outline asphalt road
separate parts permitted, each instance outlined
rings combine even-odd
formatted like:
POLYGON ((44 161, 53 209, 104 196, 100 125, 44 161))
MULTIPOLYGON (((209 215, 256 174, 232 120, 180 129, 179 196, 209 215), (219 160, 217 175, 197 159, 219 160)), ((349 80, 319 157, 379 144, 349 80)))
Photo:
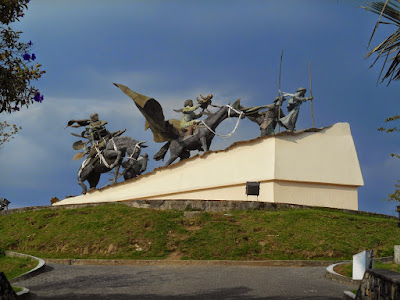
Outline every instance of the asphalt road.
POLYGON ((325 267, 265 267, 243 266, 180 266, 176 265, 162 266, 105 266, 46 264, 46 269, 44 273, 14 285, 27 287, 31 291, 28 299, 167 299, 265 299, 272 300, 277 299, 298 300, 302 299, 325 300, 342 299, 343 291, 354 289, 354 287, 339 283, 325 278, 325 267))

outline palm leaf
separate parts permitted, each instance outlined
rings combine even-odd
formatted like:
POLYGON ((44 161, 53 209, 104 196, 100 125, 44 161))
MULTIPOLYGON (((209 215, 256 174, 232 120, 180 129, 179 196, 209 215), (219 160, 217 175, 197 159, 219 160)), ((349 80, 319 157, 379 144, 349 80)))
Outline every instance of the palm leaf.
POLYGON ((361 6, 362 8, 379 15, 378 21, 375 25, 368 44, 369 47, 379 25, 382 24, 396 26, 396 30, 377 46, 367 53, 366 58, 370 57, 372 55, 376 55, 376 58, 369 68, 371 68, 375 65, 377 61, 384 57, 385 57, 378 79, 378 83, 381 78, 381 82, 381 83, 387 79, 388 79, 388 86, 392 80, 400 80, 400 4, 399 6, 400 0, 387 0, 384 2, 379 2, 367 3, 366 6, 361 6), (387 62, 391 64, 387 69, 385 74, 382 78, 387 62), (389 22, 381 20, 383 18, 389 21, 389 22))

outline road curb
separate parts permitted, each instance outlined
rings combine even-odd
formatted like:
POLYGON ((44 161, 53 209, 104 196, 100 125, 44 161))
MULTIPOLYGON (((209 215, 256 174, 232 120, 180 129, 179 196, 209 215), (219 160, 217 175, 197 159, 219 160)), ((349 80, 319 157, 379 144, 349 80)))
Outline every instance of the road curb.
POLYGON ((22 291, 16 293, 17 297, 21 297, 22 296, 30 293, 30 290, 24 287, 20 287, 22 288, 22 291))
MULTIPOLYGON (((326 272, 325 277, 339 282, 344 283, 350 284, 355 286, 359 286, 362 280, 354 280, 351 278, 340 274, 334 271, 334 269, 337 265, 344 264, 352 263, 353 261, 351 260, 347 260, 349 261, 343 261, 330 265, 326 268, 326 272)), ((375 261, 384 262, 388 262, 393 261, 394 257, 390 256, 388 257, 375 258, 375 261)))
POLYGON ((336 263, 331 265, 326 268, 326 272, 325 277, 333 280, 342 283, 350 284, 354 286, 359 286, 361 282, 361 280, 354 280, 349 277, 342 275, 334 271, 334 268, 338 265, 343 264, 347 264, 353 262, 351 261, 344 261, 342 262, 336 263))
POLYGON ((71 265, 153 265, 157 266, 158 265, 200 265, 209 266, 213 265, 218 266, 272 266, 281 267, 321 267, 328 266, 338 261, 320 261, 298 260, 274 260, 252 261, 215 260, 141 260, 119 259, 49 259, 44 258, 48 264, 49 263, 71 265))
POLYGON ((29 271, 21 275, 10 280, 9 279, 10 283, 12 283, 22 281, 37 275, 44 271, 45 263, 44 259, 39 258, 29 255, 15 252, 11 251, 6 251, 6 256, 13 257, 15 257, 30 258, 38 261, 38 265, 36 267, 29 271))

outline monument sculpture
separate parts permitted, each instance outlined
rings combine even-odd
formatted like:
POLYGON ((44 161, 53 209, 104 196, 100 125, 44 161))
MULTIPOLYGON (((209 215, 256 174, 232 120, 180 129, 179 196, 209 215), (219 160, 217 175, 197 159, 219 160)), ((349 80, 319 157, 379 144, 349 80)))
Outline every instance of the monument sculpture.
POLYGON ((250 120, 258 124, 261 132, 260 136, 273 135, 275 134, 275 128, 278 123, 278 119, 285 116, 285 115, 281 108, 282 104, 287 98, 281 97, 276 97, 273 103, 268 105, 251 108, 247 109, 248 113, 246 113, 246 117, 250 120), (268 109, 264 111, 260 111, 265 108, 268 109))
POLYGON ((304 97, 306 92, 306 88, 301 87, 299 88, 298 88, 294 94, 288 93, 283 92, 279 91, 280 95, 284 97, 291 97, 288 101, 288 113, 286 116, 279 118, 278 122, 289 131, 292 132, 295 130, 298 117, 300 109, 300 105, 308 100, 312 100, 314 98, 312 97, 304 97))
POLYGON ((178 157, 182 160, 190 157, 190 151, 197 150, 207 152, 216 133, 215 131, 219 124, 224 120, 231 117, 238 117, 238 121, 234 130, 232 133, 221 137, 226 137, 231 136, 236 129, 240 120, 245 117, 245 111, 240 110, 240 100, 238 100, 232 105, 218 106, 212 105, 220 109, 214 113, 208 113, 208 117, 204 120, 198 122, 199 115, 192 114, 195 109, 202 107, 204 112, 211 103, 212 94, 201 100, 198 98, 198 103, 195 107, 191 101, 186 101, 184 110, 174 110, 184 114, 181 122, 175 119, 165 120, 162 108, 159 102, 152 98, 135 92, 124 85, 113 83, 118 87, 133 100, 135 104, 146 119, 145 130, 149 128, 153 131, 154 141, 159 143, 166 142, 156 154, 153 158, 156 160, 163 160, 169 149, 170 151, 170 157, 166 164, 169 165, 175 161, 178 157), (195 124, 197 128, 192 135, 185 135, 183 130, 195 124), (196 118, 196 122, 192 121, 196 118))
POLYGON ((145 171, 147 167, 147 163, 149 158, 147 153, 142 154, 138 159, 129 159, 125 161, 122 164, 122 168, 123 166, 124 170, 119 176, 123 176, 125 180, 135 178, 141 174, 145 171))
POLYGON ((315 128, 313 107, 312 102, 313 98, 312 93, 311 63, 309 63, 310 89, 311 97, 305 98, 306 89, 302 87, 297 90, 294 94, 281 92, 281 77, 282 65, 283 49, 282 51, 280 59, 279 84, 279 88, 278 97, 276 97, 273 104, 249 108, 247 111, 246 116, 252 121, 258 124, 261 132, 261 136, 274 135, 277 123, 279 126, 278 134, 280 131, 280 126, 284 127, 290 132, 295 131, 297 121, 300 109, 300 105, 304 102, 311 100, 311 112, 313 129, 315 128), (283 102, 287 99, 284 97, 290 97, 288 104, 288 112, 286 116, 281 108, 283 102), (266 111, 260 111, 266 108, 266 111))
POLYGON ((11 202, 5 198, 0 198, 0 211, 6 209, 8 210, 8 206, 11 202))
MULTIPOLYGON (((358 210, 358 188, 364 184, 349 124, 339 123, 323 128, 315 128, 313 118, 311 72, 310 68, 310 97, 306 97, 306 88, 300 88, 294 93, 285 93, 280 90, 280 75, 278 95, 272 103, 255 107, 242 107, 239 99, 232 105, 219 106, 212 103, 213 94, 197 97, 197 102, 190 99, 184 101, 183 108, 174 110, 180 114, 180 119, 166 119, 161 104, 153 98, 133 91, 126 86, 114 83, 120 90, 130 97, 145 119, 144 130, 151 129, 155 143, 164 143, 154 156, 154 160, 163 160, 169 150, 170 156, 165 165, 171 165, 178 158, 182 160, 189 158, 192 150, 208 152, 204 155, 195 157, 175 167, 157 168, 145 176, 141 176, 133 181, 117 185, 112 188, 96 191, 83 195, 62 200, 52 205, 59 205, 121 201, 137 201, 134 205, 142 205, 142 200, 150 201, 163 199, 162 203, 180 199, 206 201, 253 201, 327 207, 358 210), (221 137, 229 137, 234 133, 242 118, 247 117, 258 124, 262 136, 271 136, 268 138, 259 138, 236 142, 226 149, 218 151, 209 151, 213 138, 218 135, 215 131, 219 124, 229 117, 237 118, 236 126, 231 133, 221 137), (279 134, 282 125, 289 132, 295 131, 301 104, 311 99, 311 114, 314 128, 290 134, 280 134, 274 136, 277 125, 279 134), (257 182, 257 195, 250 193, 247 188, 249 182, 257 182), (284 112, 282 105, 287 100, 289 110, 284 112)), ((78 181, 86 193, 83 181, 88 180, 91 188, 97 185, 101 172, 109 172, 112 165, 116 167, 112 183, 122 176, 125 180, 137 177, 145 170, 149 158, 147 154, 140 155, 141 142, 132 139, 119 143, 119 139, 125 138, 109 133, 105 127, 106 123, 99 121, 98 117, 83 122, 72 120, 70 126, 76 127, 89 126, 90 122, 99 122, 88 128, 77 137, 87 138, 74 143, 74 150, 85 148, 84 153, 78 153, 75 157, 82 158, 89 155, 79 170, 78 181), (91 161, 89 153, 94 148, 96 152, 91 161), (100 151, 102 140, 106 146, 100 151), (96 127, 102 133, 95 135, 96 127), (124 171, 118 173, 121 165, 124 171), (125 153, 129 156, 123 161, 125 153), (93 147, 87 149, 91 142, 93 147)))
MULTIPOLYGON (((121 130, 111 133, 105 128, 106 122, 98 119, 98 114, 96 113, 91 115, 91 119, 77 120, 69 120, 66 127, 70 126, 76 128, 87 126, 80 136, 71 132, 72 135, 86 139, 86 143, 80 140, 73 144, 73 148, 76 150, 84 149, 84 151, 77 153, 74 157, 75 160, 83 158, 87 155, 86 159, 82 163, 78 172, 78 183, 83 189, 82 193, 84 194, 88 191, 84 181, 88 180, 91 189, 96 187, 100 179, 101 174, 108 172, 114 169, 114 177, 111 181, 112 184, 116 182, 119 176, 119 170, 126 154, 126 162, 125 166, 128 170, 123 171, 124 178, 135 177, 135 168, 131 169, 135 163, 131 162, 135 160, 140 156, 141 148, 147 147, 144 141, 140 142, 130 137, 121 136, 126 130, 121 130)), ((148 163, 141 160, 142 165, 140 168, 141 172, 145 170, 148 163)))
POLYGON ((210 113, 207 108, 211 104, 211 100, 214 95, 210 94, 205 98, 200 93, 200 95, 203 100, 197 98, 198 104, 195 106, 193 106, 193 100, 189 99, 184 101, 184 109, 174 110, 176 112, 182 112, 182 119, 180 125, 181 130, 185 132, 185 136, 189 136, 193 135, 193 131, 195 130, 197 125, 201 124, 202 120, 197 120, 204 114, 204 110, 208 110, 208 116, 210 113), (199 108, 203 108, 203 110, 198 114, 193 113, 199 108))

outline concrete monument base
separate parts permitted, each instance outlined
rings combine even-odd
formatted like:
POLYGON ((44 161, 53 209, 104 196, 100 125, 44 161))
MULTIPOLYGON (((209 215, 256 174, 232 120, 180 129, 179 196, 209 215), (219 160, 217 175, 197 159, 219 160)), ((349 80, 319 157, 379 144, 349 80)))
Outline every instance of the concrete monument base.
POLYGON ((175 199, 256 201, 293 204, 358 210, 358 188, 364 184, 353 139, 348 123, 338 123, 332 126, 320 129, 313 129, 292 133, 283 133, 273 136, 261 137, 248 141, 238 142, 224 150, 207 152, 203 156, 198 155, 167 167, 160 167, 151 172, 134 179, 119 183, 112 186, 89 192, 85 195, 67 198, 52 205, 59 205, 123 201, 142 199, 150 200, 155 199, 171 200, 175 199), (246 182, 260 182, 259 196, 246 194, 246 182))

